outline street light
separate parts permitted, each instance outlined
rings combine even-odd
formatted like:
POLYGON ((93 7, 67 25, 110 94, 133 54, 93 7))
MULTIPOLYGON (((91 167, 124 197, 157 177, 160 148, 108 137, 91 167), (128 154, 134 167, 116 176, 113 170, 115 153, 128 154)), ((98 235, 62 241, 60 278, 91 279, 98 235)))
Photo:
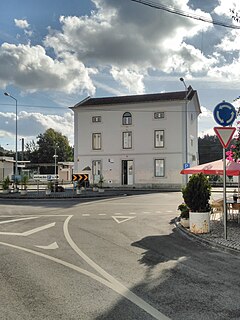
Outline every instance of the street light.
MULTIPOLYGON (((187 103, 188 89, 184 80, 185 79, 181 77, 180 80, 183 84, 185 88, 185 92, 186 92, 185 96, 184 100, 185 98, 185 162, 187 165, 188 161, 188 130, 187 107, 187 103)), ((188 179, 188 175, 185 175, 186 183, 187 185, 188 179)))
POLYGON ((18 154, 17 145, 18 141, 17 136, 17 99, 8 93, 6 92, 4 92, 4 95, 9 97, 13 99, 14 101, 15 99, 16 111, 16 127, 15 132, 16 130, 15 135, 16 135, 15 140, 15 176, 14 174, 15 187, 17 187, 17 177, 16 177, 18 173, 18 154))
POLYGON ((55 145, 55 152, 53 156, 55 161, 55 177, 54 188, 54 192, 56 192, 56 186, 57 176, 56 178, 57 172, 57 159, 58 155, 56 153, 57 145, 55 145))

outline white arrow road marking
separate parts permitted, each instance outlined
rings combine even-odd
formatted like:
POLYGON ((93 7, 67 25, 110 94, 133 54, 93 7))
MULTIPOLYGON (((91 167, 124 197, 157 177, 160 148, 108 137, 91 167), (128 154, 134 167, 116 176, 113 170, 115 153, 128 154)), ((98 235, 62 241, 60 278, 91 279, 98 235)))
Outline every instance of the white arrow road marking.
POLYGON ((42 246, 36 245, 34 246, 42 249, 51 250, 53 250, 59 248, 58 244, 56 243, 58 242, 55 242, 46 246, 42 246))
POLYGON ((135 218, 135 216, 112 216, 113 219, 119 224, 135 218))
POLYGON ((14 222, 25 220, 27 220, 39 218, 40 217, 26 217, 24 218, 14 219, 10 220, 0 221, 0 224, 4 224, 14 222))
POLYGON ((0 232, 0 234, 5 235, 23 236, 28 236, 30 235, 41 231, 52 227, 55 226, 56 222, 54 222, 37 228, 32 229, 28 231, 21 233, 5 232, 0 232))

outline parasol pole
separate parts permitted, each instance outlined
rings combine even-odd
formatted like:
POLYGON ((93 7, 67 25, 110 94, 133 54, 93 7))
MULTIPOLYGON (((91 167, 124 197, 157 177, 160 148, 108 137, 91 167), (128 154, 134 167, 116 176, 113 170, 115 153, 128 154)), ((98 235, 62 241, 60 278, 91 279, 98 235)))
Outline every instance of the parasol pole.
POLYGON ((224 220, 224 239, 227 240, 227 213, 226 196, 226 155, 225 148, 223 148, 223 202, 224 220))

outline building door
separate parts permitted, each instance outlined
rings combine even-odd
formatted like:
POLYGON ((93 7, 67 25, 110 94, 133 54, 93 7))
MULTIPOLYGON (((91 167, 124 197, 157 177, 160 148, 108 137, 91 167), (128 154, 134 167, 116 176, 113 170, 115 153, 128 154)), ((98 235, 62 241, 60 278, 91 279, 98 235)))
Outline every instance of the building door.
POLYGON ((100 177, 102 170, 101 160, 95 160, 93 161, 92 162, 92 170, 93 180, 93 184, 97 184, 99 182, 100 178, 100 177))
POLYGON ((133 161, 131 160, 122 160, 122 185, 133 185, 133 161))

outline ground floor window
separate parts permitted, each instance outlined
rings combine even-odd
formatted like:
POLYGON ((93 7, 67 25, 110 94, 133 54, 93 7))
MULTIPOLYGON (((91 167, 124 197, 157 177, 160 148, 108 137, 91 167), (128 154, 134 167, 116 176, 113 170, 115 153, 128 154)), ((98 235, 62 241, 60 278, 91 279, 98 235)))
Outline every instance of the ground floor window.
POLYGON ((155 177, 164 177, 165 175, 165 160, 163 159, 155 159, 154 161, 154 165, 155 177))

